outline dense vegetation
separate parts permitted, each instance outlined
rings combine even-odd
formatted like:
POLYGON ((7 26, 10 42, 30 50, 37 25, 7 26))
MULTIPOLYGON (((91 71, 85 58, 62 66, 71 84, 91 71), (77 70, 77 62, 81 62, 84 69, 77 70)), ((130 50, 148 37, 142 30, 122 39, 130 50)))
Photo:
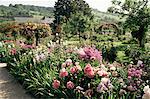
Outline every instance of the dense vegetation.
POLYGON ((41 7, 37 6, 29 5, 16 4, 14 5, 10 4, 9 6, 5 6, 1 5, 0 8, 0 16, 31 16, 35 15, 46 16, 51 16, 49 17, 53 16, 53 7, 41 7))
MULTIPOLYGON (((117 0, 113 0, 113 6, 108 10, 113 13, 120 13, 119 15, 124 15, 124 9, 130 11, 129 15, 125 15, 125 19, 121 20, 119 18, 114 21, 113 19, 103 20, 108 17, 101 18, 106 15, 105 13, 99 14, 99 10, 93 13, 92 10, 84 0, 58 0, 55 5, 54 10, 54 16, 55 20, 51 26, 47 24, 31 23, 4 23, 0 25, 0 58, 1 56, 0 62, 6 62, 10 71, 15 77, 24 87, 27 91, 37 98, 87 98, 118 99, 150 99, 150 78, 149 80, 150 74, 150 31, 148 31, 149 22, 149 6, 147 5, 148 1, 142 0, 125 0, 125 2, 117 0), (112 29, 117 27, 125 32, 117 31, 111 32, 112 29), (144 47, 139 43, 141 39, 144 39, 144 47), (141 30, 134 35, 133 35, 132 31, 136 31, 141 30), (116 9, 118 5, 122 9, 116 9), (107 24, 102 25, 104 20, 107 24), (105 30, 101 31, 101 26, 105 30), (109 24, 110 20, 113 24, 109 24), (144 27, 144 31, 140 27, 144 27)), ((118 16, 118 14, 114 15, 118 16)))

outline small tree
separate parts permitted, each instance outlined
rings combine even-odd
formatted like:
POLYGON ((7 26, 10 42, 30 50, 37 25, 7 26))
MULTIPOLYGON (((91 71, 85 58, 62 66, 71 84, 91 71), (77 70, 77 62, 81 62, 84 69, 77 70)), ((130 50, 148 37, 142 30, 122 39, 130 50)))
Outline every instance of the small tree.
POLYGON ((113 0, 112 3, 113 4, 112 7, 109 8, 108 11, 114 13, 118 13, 123 16, 121 17, 126 17, 126 21, 125 22, 124 27, 129 29, 133 32, 131 32, 133 37, 137 38, 139 42, 140 46, 144 48, 145 41, 146 35, 147 30, 148 32, 148 25, 150 25, 150 7, 148 5, 149 0, 125 0, 124 2, 120 0, 113 0))
POLYGON ((92 18, 92 14, 91 11, 92 11, 88 4, 83 0, 58 0, 55 4, 54 9, 55 7, 54 13, 55 19, 53 23, 53 30, 54 34, 58 33, 59 37, 61 35, 61 29, 58 30, 60 30, 60 31, 57 31, 58 26, 61 28, 61 27, 63 23, 66 23, 71 20, 69 19, 74 17, 71 15, 74 14, 74 15, 78 13, 78 14, 81 13, 82 13, 83 16, 87 16, 92 18))
POLYGON ((82 33, 83 33, 90 29, 91 23, 91 21, 89 17, 84 15, 82 12, 77 12, 79 13, 72 14, 70 18, 67 22, 67 24, 66 22, 63 26, 63 30, 65 33, 66 37, 70 38, 71 37, 75 35, 78 35, 79 39, 80 42, 81 40, 82 33))

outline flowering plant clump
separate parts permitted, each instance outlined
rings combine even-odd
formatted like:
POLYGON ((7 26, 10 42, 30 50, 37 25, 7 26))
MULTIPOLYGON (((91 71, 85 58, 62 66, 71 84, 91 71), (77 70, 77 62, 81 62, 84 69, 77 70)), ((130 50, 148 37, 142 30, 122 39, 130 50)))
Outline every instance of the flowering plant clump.
POLYGON ((79 55, 81 59, 86 59, 95 60, 102 61, 102 56, 101 52, 94 48, 90 47, 83 47, 85 48, 80 48, 77 52, 79 55))
MULTIPOLYGON (((21 45, 20 49, 15 51, 12 46, 9 46, 8 53, 13 56, 16 56, 17 53, 22 53, 16 57, 12 57, 13 63, 11 66, 11 71, 17 78, 19 80, 24 84, 26 89, 37 97, 44 98, 94 98, 113 99, 117 99, 121 98, 132 99, 140 98, 147 99, 149 92, 149 87, 142 88, 145 86, 145 81, 142 79, 144 74, 144 65, 142 61, 138 61, 136 65, 130 64, 127 66, 116 62, 112 63, 105 63, 105 61, 102 61, 102 56, 100 51, 95 48, 91 47, 75 48, 70 51, 67 50, 62 47, 57 46, 53 47, 50 45, 48 47, 40 45, 42 46, 25 50, 21 45)), ((1 46, 5 46, 2 43, 1 46)))

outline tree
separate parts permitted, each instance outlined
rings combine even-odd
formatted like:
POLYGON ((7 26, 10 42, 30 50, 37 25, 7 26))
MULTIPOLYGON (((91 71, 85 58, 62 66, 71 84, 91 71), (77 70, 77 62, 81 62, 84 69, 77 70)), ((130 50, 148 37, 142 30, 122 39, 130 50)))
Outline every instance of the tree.
POLYGON ((146 35, 147 30, 148 32, 148 27, 150 24, 150 8, 148 4, 150 2, 147 0, 124 0, 126 1, 118 0, 113 0, 112 3, 113 4, 112 7, 109 8, 108 11, 113 13, 117 13, 121 15, 123 16, 121 17, 126 17, 126 20, 124 24, 124 27, 129 29, 133 32, 131 32, 132 36, 138 39, 140 46, 140 47, 144 48, 145 41, 146 35))
POLYGON ((89 30, 91 26, 91 22, 90 18, 86 15, 83 14, 83 12, 78 12, 76 13, 71 15, 71 16, 68 21, 64 24, 63 25, 63 31, 65 32, 65 36, 68 38, 70 38, 75 35, 78 35, 79 39, 79 41, 81 41, 81 37, 84 36, 82 34, 88 30, 89 30))
POLYGON ((55 19, 53 23, 53 30, 54 34, 58 33, 60 36, 61 30, 62 29, 57 29, 58 26, 61 27, 63 23, 67 23, 67 20, 68 22, 70 18, 74 18, 72 16, 72 14, 76 14, 81 12, 83 15, 86 15, 92 19, 92 16, 91 9, 87 3, 83 0, 59 0, 55 3, 54 10, 55 8, 54 13, 55 19))

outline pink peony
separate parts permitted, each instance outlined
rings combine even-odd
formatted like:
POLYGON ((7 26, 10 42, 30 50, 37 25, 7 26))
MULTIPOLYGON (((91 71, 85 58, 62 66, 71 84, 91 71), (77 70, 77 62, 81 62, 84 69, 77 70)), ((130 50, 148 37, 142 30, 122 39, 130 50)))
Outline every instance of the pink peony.
POLYGON ((77 72, 77 68, 75 66, 70 68, 70 72, 73 74, 77 72))
POLYGON ((59 77, 62 78, 68 76, 68 73, 64 67, 60 72, 59 77))
POLYGON ((95 76, 93 68, 90 64, 87 64, 85 68, 84 67, 84 72, 87 77, 92 78, 95 76))
POLYGON ((56 80, 54 80, 52 84, 52 85, 54 89, 58 89, 60 85, 60 81, 56 80))
POLYGON ((68 89, 73 89, 75 85, 74 84, 74 83, 70 81, 66 83, 68 84, 66 85, 68 89))

